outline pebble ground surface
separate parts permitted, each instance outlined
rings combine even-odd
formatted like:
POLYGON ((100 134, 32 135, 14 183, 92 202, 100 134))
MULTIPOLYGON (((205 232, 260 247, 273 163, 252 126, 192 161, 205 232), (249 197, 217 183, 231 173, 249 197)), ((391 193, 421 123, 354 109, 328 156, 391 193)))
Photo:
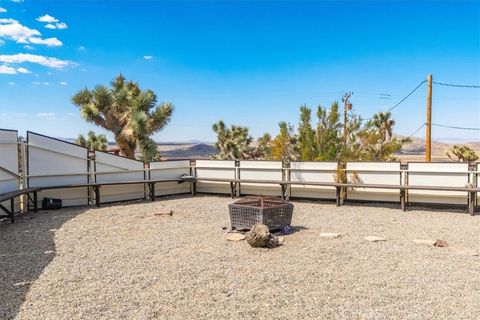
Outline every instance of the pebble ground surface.
POLYGON ((0 222, 0 319, 301 319, 480 319, 480 257, 462 254, 467 249, 480 251, 480 216, 474 217, 455 211, 414 209, 404 213, 395 206, 349 205, 337 207, 332 203, 294 201, 293 233, 284 237, 283 245, 274 249, 252 248, 244 241, 234 242, 226 241, 224 227, 229 227, 228 205, 233 199, 213 196, 159 198, 156 202, 137 202, 111 205, 100 208, 74 208, 27 214, 20 217, 17 223, 0 222), (414 244, 412 239, 440 239, 448 241, 445 248, 414 244), (330 239, 318 236, 323 232, 341 233, 342 237, 330 239), (387 240, 380 242, 367 242, 365 236, 378 236, 387 240), (154 215, 163 209, 173 209, 173 216, 154 215))

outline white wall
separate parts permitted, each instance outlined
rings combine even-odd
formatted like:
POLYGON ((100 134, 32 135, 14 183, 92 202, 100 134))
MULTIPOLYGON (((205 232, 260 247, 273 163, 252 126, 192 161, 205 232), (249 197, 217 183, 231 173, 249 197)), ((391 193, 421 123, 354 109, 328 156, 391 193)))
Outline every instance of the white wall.
MULTIPOLYGON (((28 159, 28 187, 49 186, 69 185, 76 184, 84 184, 88 182, 88 153, 87 149, 73 144, 30 132, 27 135, 28 145, 27 149, 28 159)), ((81 188, 55 189, 53 190, 43 191, 38 194, 39 206, 44 197, 62 199, 62 206, 84 205, 88 204, 88 191, 86 187, 81 188)))
MULTIPOLYGON (((281 161, 272 161, 250 160, 241 160, 239 167, 239 178, 242 180, 254 180, 277 181, 281 181, 283 175, 281 170, 282 166, 281 161)), ((281 196, 281 186, 278 184, 270 184, 246 183, 242 182, 240 186, 240 191, 242 195, 264 195, 281 196)))
MULTIPOLYGON (((235 161, 231 160, 196 160, 196 176, 199 178, 212 178, 235 179, 236 175, 235 161)), ((206 182, 199 181, 197 184, 197 192, 204 193, 211 193, 230 194, 230 184, 227 182, 206 182)))
MULTIPOLYGON (((143 162, 115 155, 100 151, 95 151, 95 162, 94 166, 95 170, 95 180, 97 183, 116 182, 139 181, 144 181, 144 166, 143 162)), ((103 186, 100 188, 101 200, 102 203, 128 200, 141 199, 145 197, 145 190, 143 182, 142 184, 113 185, 109 186, 103 186)))
MULTIPOLYGON (((337 162, 291 162, 290 169, 290 181, 311 182, 320 182, 331 183, 335 182, 335 177, 337 166, 337 162), (309 171, 302 171, 302 169, 306 169, 309 171)), ((310 186, 292 185, 290 193, 291 197, 313 198, 322 199, 335 199, 336 197, 335 187, 310 186)))
MULTIPOLYGON (((464 187, 468 182, 468 164, 464 163, 408 163, 408 185, 429 186, 464 187)), ((408 201, 415 203, 430 203, 453 204, 467 204, 468 197, 466 192, 438 191, 408 190, 408 201)))
MULTIPOLYGON (((150 162, 150 180, 160 180, 177 179, 183 175, 190 175, 190 160, 180 160, 176 161, 168 161, 150 162)), ((155 196, 166 195, 188 193, 190 192, 190 183, 166 182, 163 182, 155 184, 155 196)))
MULTIPOLYGON (((348 183, 353 183, 356 175, 358 179, 357 183, 373 184, 396 185, 401 185, 400 162, 348 162, 346 166, 347 170, 348 183), (374 171, 376 170, 380 172, 366 172, 369 171, 374 171)), ((400 189, 356 188, 349 188, 347 192, 347 199, 354 200, 377 201, 393 201, 398 202, 400 198, 400 189)))
MULTIPOLYGON (((19 171, 18 164, 18 160, 17 131, 5 130, 0 129, 0 167, 18 175, 19 171)), ((0 193, 4 193, 17 190, 19 189, 19 182, 18 178, 11 175, 0 170, 0 193)), ((0 203, 5 207, 10 210, 10 201, 0 203)), ((15 200, 15 208, 16 212, 19 208, 19 200, 17 197, 15 200)), ((0 213, 4 213, 1 209, 0 213)))

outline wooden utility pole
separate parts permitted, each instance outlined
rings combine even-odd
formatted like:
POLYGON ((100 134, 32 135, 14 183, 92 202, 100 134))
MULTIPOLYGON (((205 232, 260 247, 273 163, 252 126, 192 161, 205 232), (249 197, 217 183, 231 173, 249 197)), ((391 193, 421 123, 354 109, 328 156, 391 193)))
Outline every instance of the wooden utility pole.
POLYGON ((428 73, 427 78, 427 104, 426 125, 426 160, 427 162, 431 162, 431 128, 432 122, 431 124, 432 108, 432 75, 428 73))
POLYGON ((346 92, 342 98, 342 102, 344 103, 344 119, 343 123, 344 129, 343 127, 344 139, 344 144, 346 147, 347 143, 348 134, 347 131, 347 112, 352 109, 352 105, 349 101, 349 99, 353 94, 353 92, 348 92, 347 94, 346 92))

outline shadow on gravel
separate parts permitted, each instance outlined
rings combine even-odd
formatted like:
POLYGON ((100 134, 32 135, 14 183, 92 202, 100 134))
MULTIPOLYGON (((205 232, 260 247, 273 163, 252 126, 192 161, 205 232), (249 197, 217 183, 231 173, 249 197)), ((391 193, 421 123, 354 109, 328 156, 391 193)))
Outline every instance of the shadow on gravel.
POLYGON ((60 228, 64 223, 89 209, 86 207, 61 209, 57 211, 47 211, 31 212, 17 216, 16 222, 12 224, 7 220, 0 221, 0 319, 13 319, 18 312, 32 283, 37 279, 56 255, 56 251, 54 238, 56 229, 60 228))

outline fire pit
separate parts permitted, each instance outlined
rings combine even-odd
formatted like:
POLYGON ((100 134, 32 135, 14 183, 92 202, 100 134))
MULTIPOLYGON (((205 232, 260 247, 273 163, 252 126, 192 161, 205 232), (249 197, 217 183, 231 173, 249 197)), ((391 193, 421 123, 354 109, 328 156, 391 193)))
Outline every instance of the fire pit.
POLYGON ((291 225, 293 210, 294 206, 289 202, 276 197, 258 196, 250 196, 241 199, 229 205, 229 209, 232 229, 251 229, 253 225, 259 223, 267 225, 270 230, 278 230, 291 225))

